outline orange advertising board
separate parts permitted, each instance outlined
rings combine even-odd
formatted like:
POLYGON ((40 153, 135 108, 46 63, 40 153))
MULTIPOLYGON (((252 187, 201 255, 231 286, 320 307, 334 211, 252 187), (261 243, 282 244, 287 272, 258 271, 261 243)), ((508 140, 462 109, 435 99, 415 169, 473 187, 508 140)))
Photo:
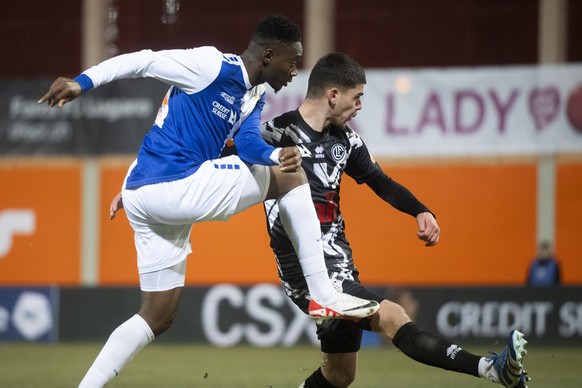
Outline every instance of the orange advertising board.
MULTIPOLYGON (((367 284, 390 285, 524 285, 527 268, 536 251, 537 166, 535 162, 509 163, 395 164, 383 161, 382 166, 394 179, 407 187, 435 213, 442 232, 440 244, 428 249, 416 238, 416 223, 414 219, 391 208, 366 187, 357 185, 347 176, 343 181, 341 194, 347 234, 362 281, 367 284)), ((82 197, 82 161, 2 163, 0 169, 0 285, 42 284, 82 285, 82 197)), ((258 205, 226 222, 212 222, 195 225, 191 237, 193 252, 188 259, 186 285, 205 285, 226 282, 244 285, 262 282, 278 283, 276 264, 269 243, 262 206, 258 205)), ((138 285, 133 233, 123 212, 111 222, 108 218, 109 203, 120 189, 130 159, 104 159, 99 161, 98 224, 95 228, 97 285, 138 285)), ((556 170, 556 252, 561 264, 565 284, 582 284, 582 263, 579 259, 582 243, 578 236, 578 221, 582 216, 582 163, 558 163, 556 170)))
POLYGON ((114 220, 109 220, 109 208, 111 201, 121 189, 123 180, 131 160, 102 165, 101 172, 100 210, 99 215, 100 229, 100 270, 99 275, 100 283, 104 285, 124 285, 131 284, 138 285, 136 252, 134 246, 132 229, 123 211, 119 212, 114 220))
POLYGON ((81 170, 78 164, 64 163, 49 163, 40 161, 33 164, 10 163, 0 165, 0 285, 13 285, 17 284, 36 285, 44 284, 77 285, 80 281, 80 188, 81 170))
MULTIPOLYGON (((536 225, 537 175, 535 162, 510 164, 506 163, 414 165, 391 165, 385 162, 382 166, 393 178, 407 187, 435 213, 442 231, 441 242, 433 248, 426 248, 416 237, 416 223, 414 219, 391 208, 365 186, 358 186, 347 176, 342 183, 342 207, 347 226, 346 233, 354 250, 354 256, 363 281, 369 284, 422 285, 524 285, 528 264, 535 254, 536 225)), ((262 282, 278 282, 276 265, 269 244, 262 207, 256 206, 226 222, 217 222, 194 225, 191 238, 194 253, 188 259, 186 284, 197 285, 224 282, 247 284, 262 282)), ((102 227, 101 283, 106 284, 137 283, 135 253, 131 231, 124 216, 109 222, 103 211, 102 227)), ((576 243, 568 235, 568 228, 575 229, 571 224, 576 217, 566 219, 559 215, 557 249, 569 273, 563 278, 570 283, 582 283, 582 268, 574 263, 576 243)), ((575 178, 582 167, 559 168, 557 214, 563 214, 566 207, 582 216, 582 195, 577 195, 575 178)), ((103 194, 102 207, 106 208, 118 189, 128 166, 103 168, 103 194)))
POLYGON ((417 226, 415 218, 392 209, 365 187, 358 187, 347 179, 342 190, 342 205, 347 228, 346 233, 351 242, 356 262, 361 272, 361 281, 374 284, 427 285, 483 285, 524 284, 526 276, 527 266, 535 249, 536 217, 536 164, 525 165, 447 165, 425 166, 386 166, 385 171, 394 179, 408 188, 436 215, 441 231, 440 243, 433 247, 426 247, 416 236, 417 226))
POLYGON ((556 255, 561 265, 561 269, 563 281, 567 284, 582 284, 582 244, 580 220, 582 217, 582 164, 578 163, 564 163, 557 167, 556 179, 557 183, 556 194, 556 201, 558 204, 556 211, 556 255))

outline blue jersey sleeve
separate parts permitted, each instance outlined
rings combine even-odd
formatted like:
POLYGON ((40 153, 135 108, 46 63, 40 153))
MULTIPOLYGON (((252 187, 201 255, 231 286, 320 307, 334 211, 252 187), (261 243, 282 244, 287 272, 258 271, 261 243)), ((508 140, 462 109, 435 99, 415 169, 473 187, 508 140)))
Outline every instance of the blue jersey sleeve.
POLYGON ((270 159, 270 155, 275 151, 275 147, 271 146, 264 141, 260 134, 261 114, 265 101, 265 95, 263 94, 255 106, 253 110, 242 124, 238 131, 234 136, 234 140, 237 150, 239 156, 245 163, 256 164, 271 166, 276 164, 270 159))

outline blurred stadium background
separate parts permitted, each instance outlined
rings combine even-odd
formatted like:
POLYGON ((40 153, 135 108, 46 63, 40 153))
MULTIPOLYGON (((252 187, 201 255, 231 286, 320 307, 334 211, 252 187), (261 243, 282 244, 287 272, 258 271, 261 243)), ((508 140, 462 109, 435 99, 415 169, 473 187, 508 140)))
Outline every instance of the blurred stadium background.
MULTIPOLYGON (((138 309, 139 301, 132 232, 124 217, 108 221, 108 206, 152 121, 166 86, 149 80, 120 81, 98 89, 59 111, 35 104, 57 75, 72 76, 113 55, 149 48, 154 50, 214 45, 226 52, 241 53, 258 18, 275 12, 287 15, 303 26, 305 55, 298 78, 279 94, 270 93, 264 119, 296 107, 304 95, 309 68, 328 51, 345 51, 369 70, 364 107, 353 123, 387 173, 409 188, 435 212, 443 233, 439 246, 428 250, 415 239, 415 221, 386 206, 368 190, 345 179, 342 198, 348 233, 362 280, 403 305, 422 326, 462 343, 493 348, 513 327, 522 330, 543 356, 533 360, 540 369, 556 356, 573 375, 567 380, 540 381, 536 387, 571 386, 582 377, 571 362, 582 349, 582 227, 582 29, 582 0, 339 0, 198 2, 181 0, 82 0, 62 2, 24 0, 13 3, 0 14, 0 42, 4 55, 0 67, 0 386, 38 386, 30 371, 9 374, 11 353, 45 363, 60 348, 63 359, 82 363, 74 375, 47 386, 69 386, 79 379, 112 329, 138 309), (551 241, 561 266, 562 286, 538 289, 525 287, 528 268, 540 241, 551 241), (78 351, 88 340, 89 350, 78 351)), ((318 363, 311 322, 286 301, 278 285, 275 262, 270 250, 260 206, 223 224, 196 225, 192 235, 194 253, 189 259, 186 290, 176 325, 157 341, 162 352, 173 353, 178 342, 187 344, 185 359, 196 349, 213 354, 213 349, 242 347, 238 354, 263 354, 264 349, 296 348, 298 360, 313 359, 304 372, 275 384, 260 379, 260 386, 283 386, 300 379, 318 363)), ((376 352, 387 344, 372 334, 364 338, 365 346, 376 352)), ((370 387, 385 386, 380 373, 357 384, 370 387)), ((58 375, 62 372, 33 368, 38 372, 58 375)), ((438 387, 438 376, 425 386, 438 387)), ((205 382, 195 386, 230 386, 205 382)), ((128 385, 147 386, 135 380, 128 385)), ((178 381, 173 386, 190 386, 178 381)))

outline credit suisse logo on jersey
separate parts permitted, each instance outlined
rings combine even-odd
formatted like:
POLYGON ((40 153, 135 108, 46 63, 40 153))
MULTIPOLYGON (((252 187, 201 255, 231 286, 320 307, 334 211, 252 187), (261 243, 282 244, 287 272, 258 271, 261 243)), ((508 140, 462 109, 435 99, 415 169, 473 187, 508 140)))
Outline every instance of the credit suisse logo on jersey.
MULTIPOLYGON (((233 124, 237 121, 237 113, 231 109, 223 105, 216 100, 212 102, 212 107, 213 107, 211 112, 219 117, 223 120, 228 121, 228 123, 233 124)), ((224 92, 221 92, 221 96, 227 103, 232 104, 235 102, 235 98, 231 96, 224 92)))

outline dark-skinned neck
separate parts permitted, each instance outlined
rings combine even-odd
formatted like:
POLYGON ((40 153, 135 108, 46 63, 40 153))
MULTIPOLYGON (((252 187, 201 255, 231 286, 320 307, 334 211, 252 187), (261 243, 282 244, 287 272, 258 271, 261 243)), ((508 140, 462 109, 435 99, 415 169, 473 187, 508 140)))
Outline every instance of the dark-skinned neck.
POLYGON ((240 56, 247 71, 249 80, 249 81, 253 87, 264 82, 261 80, 261 76, 263 65, 263 52, 262 48, 255 43, 256 42, 251 41, 248 47, 240 56))

